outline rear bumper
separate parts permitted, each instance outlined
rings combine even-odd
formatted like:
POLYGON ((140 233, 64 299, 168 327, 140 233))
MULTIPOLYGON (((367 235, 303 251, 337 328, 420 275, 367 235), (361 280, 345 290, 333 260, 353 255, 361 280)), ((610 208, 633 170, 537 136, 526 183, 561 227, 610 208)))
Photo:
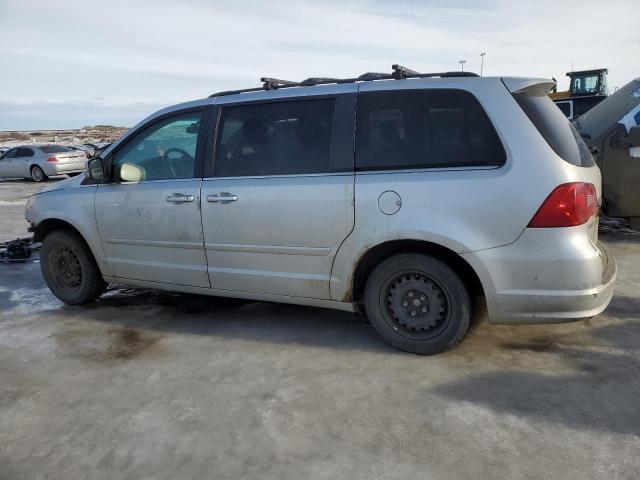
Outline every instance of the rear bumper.
POLYGON ((86 160, 81 162, 65 163, 48 163, 44 168, 45 173, 49 176, 71 173, 75 173, 84 172, 86 160))
POLYGON ((616 262, 605 246, 599 243, 596 247, 590 242, 582 226, 562 229, 526 229, 522 236, 513 244, 506 246, 465 255, 478 274, 484 287, 490 324, 534 324, 570 322, 592 317, 602 312, 610 304, 617 272, 616 262))

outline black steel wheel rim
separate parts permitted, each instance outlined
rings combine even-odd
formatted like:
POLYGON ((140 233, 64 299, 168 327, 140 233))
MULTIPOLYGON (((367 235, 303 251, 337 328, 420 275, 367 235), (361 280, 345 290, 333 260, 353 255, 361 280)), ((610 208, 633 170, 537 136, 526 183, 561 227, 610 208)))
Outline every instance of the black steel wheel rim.
POLYGON ((54 278, 60 288, 71 291, 76 290, 80 287, 82 280, 82 269, 79 258, 73 250, 67 246, 58 246, 51 253, 51 265, 54 278))
POLYGON ((426 273, 418 271, 407 271, 392 276, 383 286, 381 299, 384 303, 385 320, 398 333, 413 340, 427 340, 435 338, 445 330, 450 321, 451 315, 451 301, 446 289, 441 283, 426 273))

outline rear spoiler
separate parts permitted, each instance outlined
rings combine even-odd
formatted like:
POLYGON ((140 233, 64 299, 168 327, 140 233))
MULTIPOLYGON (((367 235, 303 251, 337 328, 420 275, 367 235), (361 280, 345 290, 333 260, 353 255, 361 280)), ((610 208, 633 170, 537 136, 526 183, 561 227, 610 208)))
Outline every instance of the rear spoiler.
POLYGON ((521 93, 525 91, 534 91, 539 90, 546 94, 556 87, 557 83, 553 80, 550 79, 536 78, 503 77, 502 80, 507 89, 513 94, 517 93, 521 93))

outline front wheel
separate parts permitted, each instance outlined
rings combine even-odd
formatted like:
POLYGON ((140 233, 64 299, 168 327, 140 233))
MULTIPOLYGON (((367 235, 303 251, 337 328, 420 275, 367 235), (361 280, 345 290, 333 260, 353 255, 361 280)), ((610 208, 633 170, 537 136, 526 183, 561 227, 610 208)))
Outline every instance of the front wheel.
POLYGON ((56 230, 45 237, 40 254, 41 271, 48 286, 55 296, 66 304, 78 305, 90 302, 94 300, 105 291, 106 285, 89 249, 81 238, 73 232, 64 230, 56 230))
POLYGON ((471 314, 471 301, 466 288, 458 276, 446 263, 427 255, 410 253, 391 256, 379 264, 370 275, 365 286, 365 309, 370 322, 378 333, 389 343, 398 349, 412 353, 426 355, 441 353, 457 345, 464 337, 469 329, 471 314))
POLYGON ((47 177, 42 168, 37 165, 33 165, 30 170, 31 175, 31 179, 35 182, 43 182, 47 180, 47 177))

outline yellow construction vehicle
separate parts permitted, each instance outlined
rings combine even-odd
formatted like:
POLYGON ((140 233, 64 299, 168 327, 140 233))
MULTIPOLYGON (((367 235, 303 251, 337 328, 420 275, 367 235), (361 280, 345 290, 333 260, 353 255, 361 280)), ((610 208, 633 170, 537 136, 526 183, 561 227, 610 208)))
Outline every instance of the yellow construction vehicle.
POLYGON ((569 72, 565 74, 570 78, 570 86, 569 90, 559 92, 555 90, 548 95, 558 106, 569 119, 575 119, 586 112, 606 98, 609 94, 607 86, 607 77, 608 69, 598 69, 569 72))

